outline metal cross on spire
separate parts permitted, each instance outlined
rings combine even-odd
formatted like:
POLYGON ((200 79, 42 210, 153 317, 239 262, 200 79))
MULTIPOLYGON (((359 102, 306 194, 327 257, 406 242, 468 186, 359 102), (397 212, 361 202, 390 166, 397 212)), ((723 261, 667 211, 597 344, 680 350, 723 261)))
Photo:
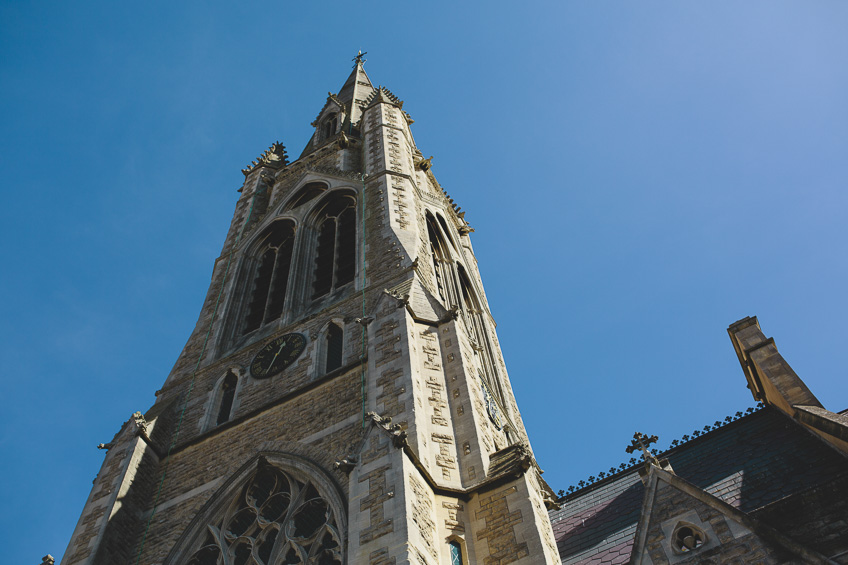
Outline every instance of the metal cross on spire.
POLYGON ((360 48, 358 54, 351 60, 356 62, 356 64, 362 64, 368 60, 363 59, 363 56, 367 54, 367 52, 362 52, 360 48))
POLYGON ((660 466, 659 462, 653 454, 649 451, 648 446, 658 441, 658 437, 655 435, 649 437, 637 431, 634 435, 630 445, 626 448, 626 452, 630 454, 637 450, 641 450, 646 463, 651 463, 655 465, 660 466))

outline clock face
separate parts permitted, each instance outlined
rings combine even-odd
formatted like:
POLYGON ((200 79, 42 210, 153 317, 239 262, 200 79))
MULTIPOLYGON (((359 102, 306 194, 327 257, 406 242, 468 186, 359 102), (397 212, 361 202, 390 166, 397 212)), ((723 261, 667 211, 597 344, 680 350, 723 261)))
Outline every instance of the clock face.
POLYGON ((293 363, 303 353, 306 343, 306 337, 298 333, 290 333, 278 337, 266 344, 256 355, 250 364, 250 371, 253 378, 260 379, 268 378, 282 371, 293 363))
POLYGON ((500 410, 491 393, 485 381, 484 381, 482 377, 480 379, 484 400, 489 417, 492 422, 498 430, 502 430, 503 423, 500 410))

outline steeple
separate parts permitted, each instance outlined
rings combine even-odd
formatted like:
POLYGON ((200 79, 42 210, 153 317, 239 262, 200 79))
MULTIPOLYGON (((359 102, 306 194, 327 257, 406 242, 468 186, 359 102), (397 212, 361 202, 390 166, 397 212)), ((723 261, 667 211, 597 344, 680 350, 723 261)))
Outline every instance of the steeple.
POLYGON ((385 87, 375 88, 364 71, 361 51, 338 94, 330 93, 312 125, 316 128, 301 157, 292 161, 278 142, 247 167, 229 230, 195 328, 152 408, 131 418, 108 445, 107 455, 62 565, 102 565, 133 562, 169 565, 257 562, 262 565, 325 563, 330 565, 513 562, 517 565, 560 564, 545 507, 554 497, 534 459, 506 371, 465 222, 434 176, 430 162, 415 145, 402 101, 385 87))
POLYGON ((347 136, 359 137, 359 123, 361 119, 362 111, 361 105, 373 93, 374 88, 363 67, 364 61, 363 57, 364 53, 360 51, 354 59, 354 66, 352 71, 337 94, 329 92, 325 104, 311 125, 315 127, 315 131, 301 154, 302 158, 341 133, 347 136))
POLYGON ((349 110, 352 124, 357 124, 361 116, 361 110, 359 106, 372 92, 374 88, 364 69, 364 64, 365 60, 361 57, 366 54, 360 51, 357 56, 352 59, 355 63, 352 71, 336 96, 349 110))

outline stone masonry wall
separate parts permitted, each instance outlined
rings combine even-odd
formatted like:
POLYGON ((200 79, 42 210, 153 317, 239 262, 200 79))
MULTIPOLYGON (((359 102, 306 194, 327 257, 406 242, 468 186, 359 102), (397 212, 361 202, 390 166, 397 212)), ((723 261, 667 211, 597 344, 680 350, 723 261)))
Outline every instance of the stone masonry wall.
POLYGON ((790 561, 795 557, 768 543, 752 532, 738 525, 713 508, 662 482, 657 487, 652 515, 646 538, 646 549, 654 565, 661 565, 673 563, 677 565, 688 565, 709 562, 717 562, 730 565, 743 565, 749 563, 775 564, 790 561), (716 535, 715 545, 694 551, 690 555, 674 553, 663 527, 664 523, 675 522, 678 516, 687 511, 695 511, 698 520, 711 530, 706 533, 716 535))
MULTIPOLYGON (((259 450, 263 442, 302 442, 323 452, 322 466, 330 472, 337 474, 339 482, 346 489, 346 479, 333 470, 333 463, 350 453, 362 435, 361 410, 360 375, 357 368, 290 401, 270 408, 255 417, 236 426, 228 427, 198 443, 187 446, 173 454, 167 468, 167 479, 164 484, 157 512, 152 522, 142 558, 142 563, 161 563, 186 526, 222 483, 259 450)), ((165 471, 162 465, 157 472, 165 471)))

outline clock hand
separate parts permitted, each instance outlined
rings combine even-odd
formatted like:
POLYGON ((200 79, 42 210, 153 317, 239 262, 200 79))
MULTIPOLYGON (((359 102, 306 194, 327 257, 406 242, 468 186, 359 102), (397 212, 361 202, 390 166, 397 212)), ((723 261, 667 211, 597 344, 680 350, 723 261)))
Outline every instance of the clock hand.
POLYGON ((285 346, 287 341, 283 341, 272 359, 271 363, 269 365, 269 371, 274 364, 277 358, 285 346))

